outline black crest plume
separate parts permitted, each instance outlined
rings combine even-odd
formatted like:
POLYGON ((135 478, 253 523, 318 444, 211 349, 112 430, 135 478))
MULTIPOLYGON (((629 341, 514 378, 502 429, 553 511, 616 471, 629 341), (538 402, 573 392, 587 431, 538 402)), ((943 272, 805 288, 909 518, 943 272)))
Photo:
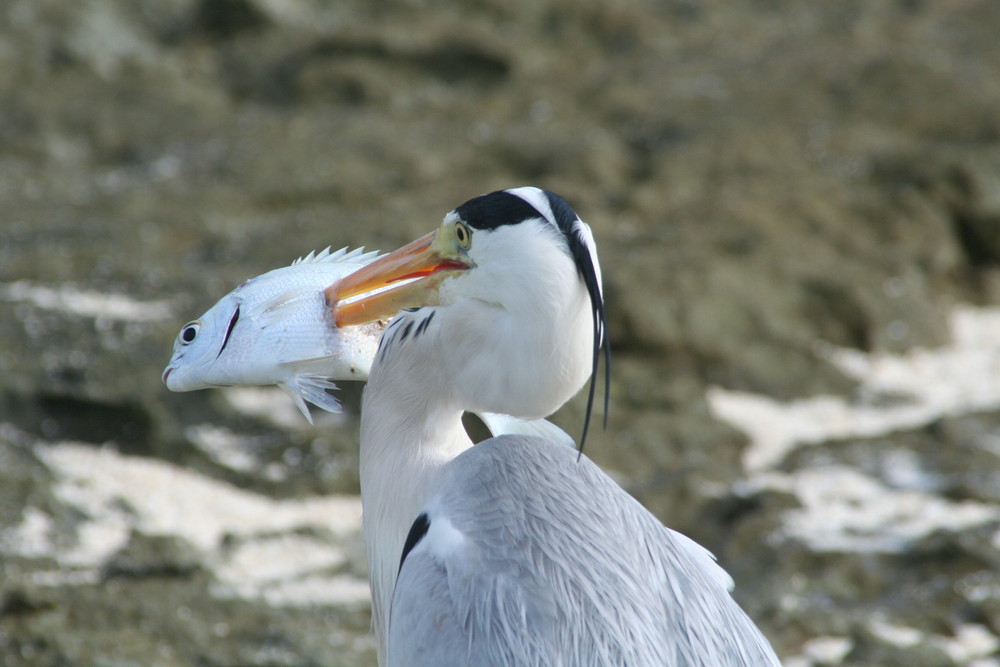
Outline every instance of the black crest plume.
POLYGON ((602 292, 596 268, 593 261, 589 241, 583 233, 583 223, 569 204, 559 196, 549 191, 544 191, 552 210, 555 223, 564 233, 572 256, 590 296, 592 309, 594 342, 592 368, 584 426, 579 448, 581 453, 587 436, 595 395, 601 348, 604 348, 605 360, 604 417, 603 426, 607 427, 610 391, 611 359, 610 347, 607 338, 607 321, 602 292))

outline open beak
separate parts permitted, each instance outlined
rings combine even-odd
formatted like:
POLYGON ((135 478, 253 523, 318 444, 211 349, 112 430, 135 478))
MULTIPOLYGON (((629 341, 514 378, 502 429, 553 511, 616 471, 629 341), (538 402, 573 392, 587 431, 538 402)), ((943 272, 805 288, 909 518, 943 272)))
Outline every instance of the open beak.
POLYGON ((338 327, 361 324, 392 317, 404 308, 438 304, 438 289, 444 278, 469 269, 470 265, 438 247, 436 230, 380 258, 338 281, 325 290, 326 302, 338 327))

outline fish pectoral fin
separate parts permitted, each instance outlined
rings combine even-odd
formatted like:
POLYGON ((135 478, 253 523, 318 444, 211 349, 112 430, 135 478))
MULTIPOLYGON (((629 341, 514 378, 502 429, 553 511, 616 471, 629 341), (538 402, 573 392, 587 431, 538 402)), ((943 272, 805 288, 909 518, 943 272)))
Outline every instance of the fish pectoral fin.
POLYGON ((342 404, 337 399, 325 390, 337 390, 337 385, 325 377, 312 375, 299 375, 279 385, 285 392, 291 396, 296 405, 309 422, 314 423, 306 401, 330 413, 340 413, 342 404))
POLYGON ((287 383, 279 383, 278 386, 287 394, 292 398, 296 406, 311 425, 314 423, 311 414, 307 405, 296 388, 287 383))

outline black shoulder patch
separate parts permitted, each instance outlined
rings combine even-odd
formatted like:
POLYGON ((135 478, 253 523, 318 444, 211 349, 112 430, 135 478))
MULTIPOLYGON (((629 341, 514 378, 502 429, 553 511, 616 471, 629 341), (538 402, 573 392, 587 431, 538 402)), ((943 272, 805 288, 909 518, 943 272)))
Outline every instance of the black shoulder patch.
POLYGON ((471 199, 457 208, 455 212, 461 220, 474 229, 494 229, 500 226, 518 224, 529 218, 545 218, 542 214, 522 198, 505 191, 498 191, 471 199))
POLYGON ((415 520, 412 525, 406 538, 400 560, 399 570, 401 570, 403 563, 408 555, 424 537, 428 532, 430 525, 430 521, 426 513, 421 513, 415 520))

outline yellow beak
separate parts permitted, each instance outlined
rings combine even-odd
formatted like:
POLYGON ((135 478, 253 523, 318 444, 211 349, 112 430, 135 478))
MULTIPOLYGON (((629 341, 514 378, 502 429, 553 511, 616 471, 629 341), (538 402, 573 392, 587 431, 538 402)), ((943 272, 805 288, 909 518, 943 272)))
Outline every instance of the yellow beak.
POLYGON ((391 317, 404 308, 438 304, 438 287, 443 279, 470 268, 469 264, 441 252, 435 240, 438 232, 434 231, 378 259, 330 286, 325 291, 326 302, 337 327, 361 324, 391 317), (369 296, 362 296, 375 290, 382 290, 369 296))

